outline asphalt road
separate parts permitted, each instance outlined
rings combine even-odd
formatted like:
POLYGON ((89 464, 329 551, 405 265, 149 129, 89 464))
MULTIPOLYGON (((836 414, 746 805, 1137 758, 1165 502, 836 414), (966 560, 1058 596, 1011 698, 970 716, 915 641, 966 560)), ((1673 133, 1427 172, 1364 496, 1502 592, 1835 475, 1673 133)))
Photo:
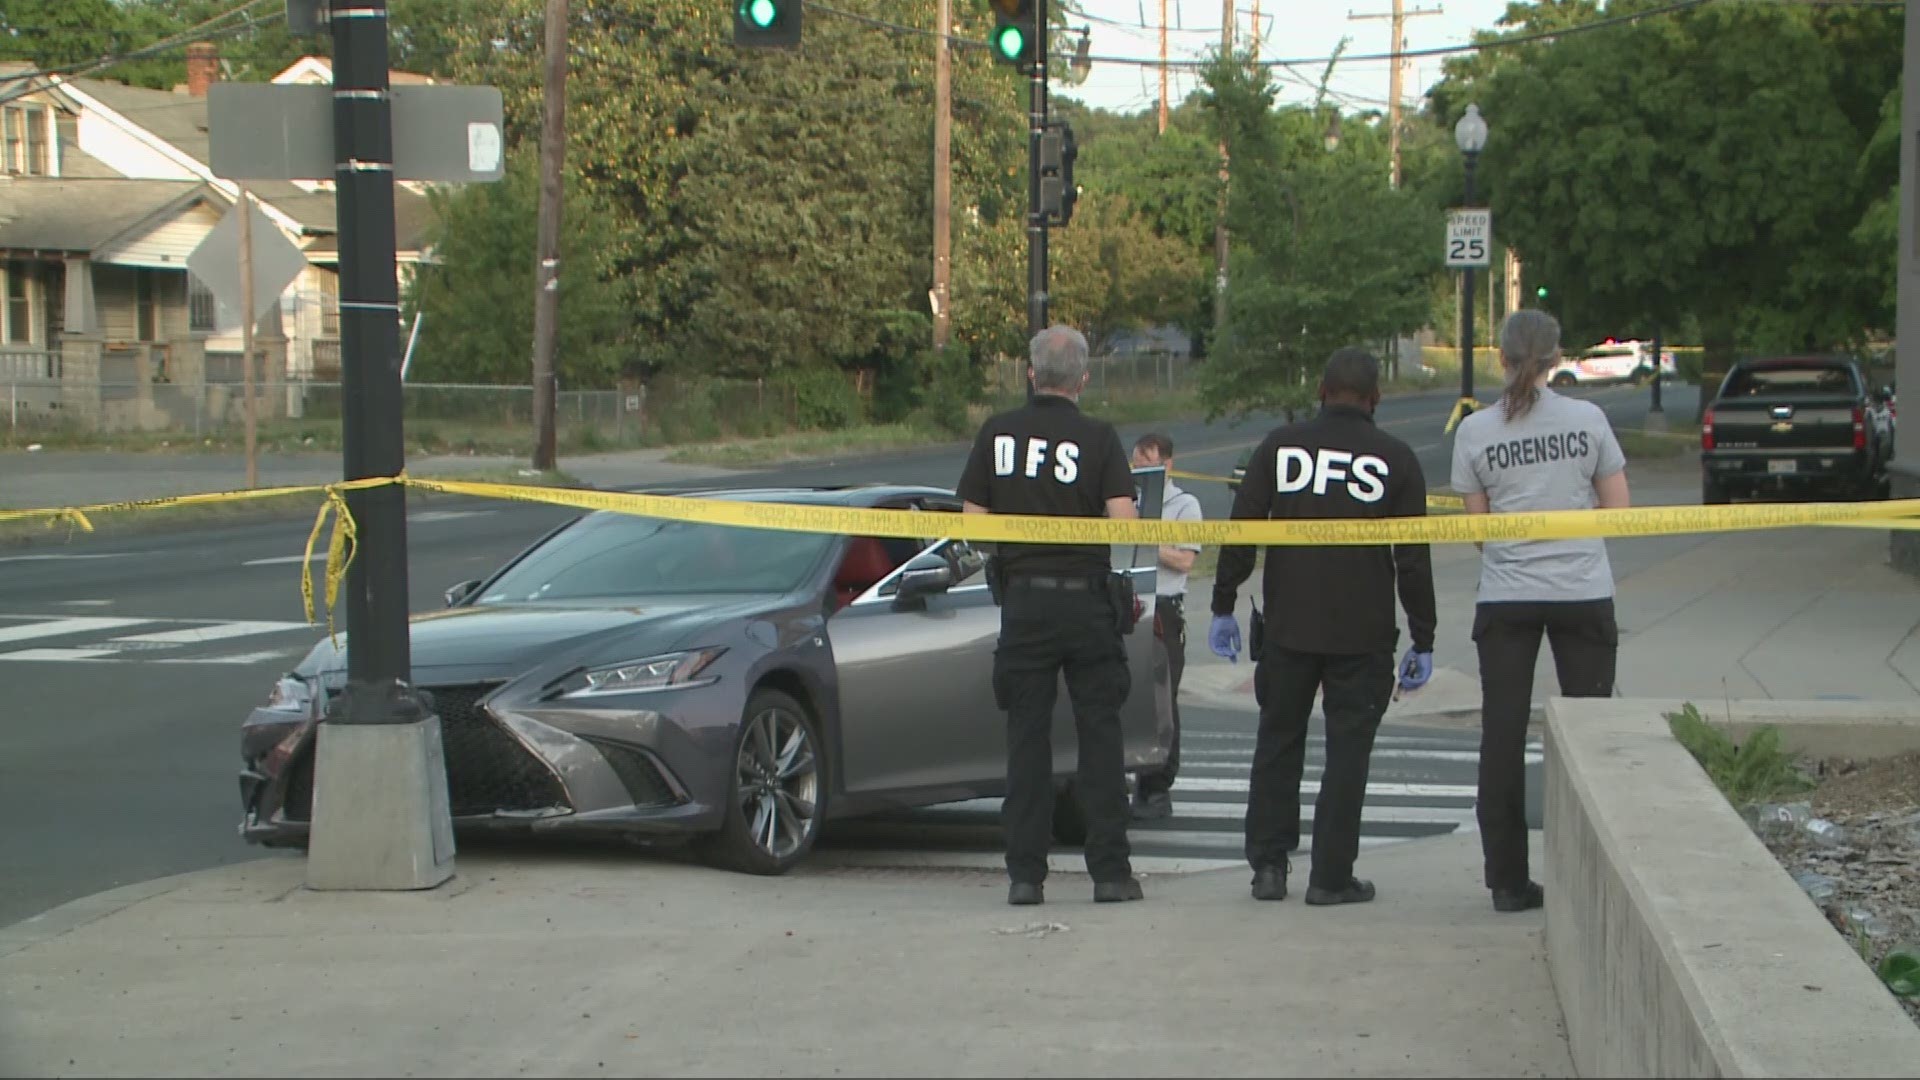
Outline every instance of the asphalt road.
MULTIPOLYGON (((316 637, 303 622, 298 577, 308 524, 284 522, 0 552, 0 821, 0 926, 90 892, 261 855, 237 839, 237 724, 316 637)), ((447 585, 481 575, 572 515, 570 511, 517 504, 437 502, 410 514, 410 601, 415 611, 436 608, 447 585)), ((951 486, 959 476, 961 448, 935 450, 730 477, 729 484, 844 484, 878 480, 951 486)), ((1432 486, 1446 483, 1447 441, 1440 430, 1453 396, 1439 393, 1387 400, 1379 411, 1380 423, 1415 446, 1432 486)), ((1271 424, 1170 424, 1180 468, 1224 474, 1271 424)), ((1620 426, 1637 426, 1645 416, 1646 392, 1621 389, 1592 394, 1620 426)), ((1209 517, 1225 516, 1229 495, 1219 484, 1195 486, 1209 517)), ((1234 717, 1220 730, 1250 732, 1250 717, 1234 717)), ((1185 840, 1169 840, 1174 854, 1198 850, 1185 840)), ((1182 819, 1166 826, 1173 832, 1199 832, 1182 819)), ((1670 393, 1675 416, 1691 405, 1670 393)), ((1122 432, 1129 440, 1147 428, 1130 424, 1122 432)))

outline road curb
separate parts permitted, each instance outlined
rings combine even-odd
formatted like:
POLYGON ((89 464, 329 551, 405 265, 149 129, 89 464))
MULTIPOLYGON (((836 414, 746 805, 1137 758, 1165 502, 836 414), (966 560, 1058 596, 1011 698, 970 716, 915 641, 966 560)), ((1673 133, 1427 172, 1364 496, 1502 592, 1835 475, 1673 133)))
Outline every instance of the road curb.
POLYGON ((0 929, 0 957, 11 955, 54 939, 147 901, 179 890, 202 878, 267 859, 263 857, 234 864, 179 873, 80 897, 0 929))

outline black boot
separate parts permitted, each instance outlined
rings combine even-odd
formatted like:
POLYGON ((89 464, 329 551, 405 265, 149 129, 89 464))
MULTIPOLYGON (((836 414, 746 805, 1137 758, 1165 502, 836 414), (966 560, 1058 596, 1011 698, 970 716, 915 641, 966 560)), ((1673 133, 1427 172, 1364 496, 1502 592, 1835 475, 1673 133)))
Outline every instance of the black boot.
POLYGON ((1544 889, 1540 884, 1530 881, 1523 887, 1516 890, 1496 889, 1492 891, 1493 905, 1496 911, 1507 913, 1521 912, 1541 908, 1544 904, 1544 889))
POLYGON ((1138 880, 1130 876, 1117 881, 1095 883, 1094 897, 1095 903, 1106 903, 1142 900, 1145 896, 1138 880))
POLYGON ((1024 906, 1037 905, 1044 902, 1043 887, 1038 883, 1015 882, 1010 885, 1008 896, 1008 904, 1015 906, 1024 906))
POLYGON ((1372 883, 1354 877, 1343 887, 1332 889, 1310 884, 1304 899, 1307 905, 1321 906, 1369 902, 1375 899, 1376 892, 1372 883))
POLYGON ((1258 900, 1278 901, 1286 899, 1290 866, 1284 863, 1276 866, 1265 866, 1256 870, 1251 886, 1252 896, 1258 900))

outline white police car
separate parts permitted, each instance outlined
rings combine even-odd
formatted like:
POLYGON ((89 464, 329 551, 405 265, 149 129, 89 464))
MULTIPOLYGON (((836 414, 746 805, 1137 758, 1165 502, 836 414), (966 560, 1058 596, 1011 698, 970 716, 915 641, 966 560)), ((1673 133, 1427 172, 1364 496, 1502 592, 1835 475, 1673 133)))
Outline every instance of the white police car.
MULTIPOLYGON (((1619 341, 1610 339, 1577 355, 1564 357, 1550 373, 1549 384, 1555 388, 1623 383, 1640 384, 1653 375, 1652 343, 1637 340, 1619 341)), ((1665 378, 1674 380, 1678 373, 1673 352, 1662 349, 1660 368, 1665 378)))

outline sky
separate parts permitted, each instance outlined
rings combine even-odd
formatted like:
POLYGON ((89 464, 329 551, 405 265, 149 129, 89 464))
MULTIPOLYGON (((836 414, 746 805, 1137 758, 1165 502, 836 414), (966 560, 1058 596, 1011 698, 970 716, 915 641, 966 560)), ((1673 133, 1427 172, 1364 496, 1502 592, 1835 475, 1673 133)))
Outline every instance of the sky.
MULTIPOLYGON (((1346 36, 1348 55, 1383 54, 1390 50, 1390 19, 1351 21, 1349 14, 1390 14, 1393 0, 1259 0, 1261 58, 1323 58, 1331 56, 1346 36)), ((1159 0, 1068 0, 1069 6, 1088 17, 1067 16, 1070 28, 1091 28, 1091 55, 1159 58, 1159 0)), ((1436 13, 1406 19, 1406 48, 1411 50, 1469 43, 1474 30, 1491 28, 1507 8, 1507 0, 1405 0, 1406 11, 1433 9, 1436 13)), ((1158 106, 1158 68, 1096 63, 1086 83, 1076 87, 1054 83, 1055 91, 1095 106, 1129 113, 1158 106)), ((1220 42, 1224 0, 1166 0, 1169 60, 1200 60, 1220 42)), ((1346 110, 1383 109, 1389 96, 1390 62, 1341 61, 1330 85, 1331 94, 1346 110)), ((1321 64, 1276 70, 1282 102, 1309 101, 1325 67, 1321 64)), ((1443 57, 1408 60, 1405 104, 1416 108, 1426 89, 1441 77, 1443 57)), ((1169 80, 1169 103, 1177 105, 1198 82, 1194 73, 1172 67, 1169 80)), ((1255 0, 1236 0, 1236 43, 1244 43, 1252 25, 1255 0)), ((1055 52, 1067 51, 1078 38, 1077 32, 1055 46, 1055 52)))

